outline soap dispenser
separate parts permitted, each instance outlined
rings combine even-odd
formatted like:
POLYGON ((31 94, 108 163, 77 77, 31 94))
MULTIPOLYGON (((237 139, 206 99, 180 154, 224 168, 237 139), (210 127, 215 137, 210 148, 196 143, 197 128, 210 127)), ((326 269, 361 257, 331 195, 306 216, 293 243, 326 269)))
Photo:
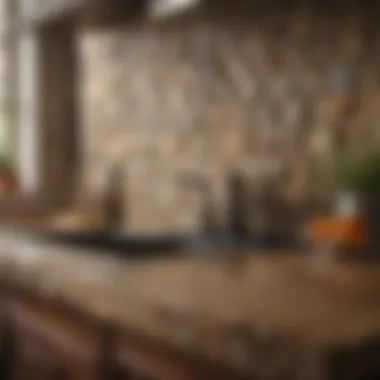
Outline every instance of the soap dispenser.
POLYGON ((108 230, 114 231, 122 229, 125 221, 125 203, 124 205, 125 194, 124 190, 125 186, 125 174, 123 168, 119 165, 114 165, 110 170, 108 174, 107 179, 105 195, 105 223, 108 230))
POLYGON ((242 238, 246 238, 249 233, 247 214, 247 193, 246 184, 242 175, 237 172, 230 172, 227 179, 227 225, 227 230, 230 237, 239 239, 242 238))

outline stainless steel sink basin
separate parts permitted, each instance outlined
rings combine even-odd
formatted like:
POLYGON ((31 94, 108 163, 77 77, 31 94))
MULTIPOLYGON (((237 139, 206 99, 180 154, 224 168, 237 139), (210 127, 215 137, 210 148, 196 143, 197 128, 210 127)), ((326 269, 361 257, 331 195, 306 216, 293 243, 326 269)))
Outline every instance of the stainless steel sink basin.
POLYGON ((94 230, 85 232, 79 231, 55 232, 47 231, 38 233, 41 240, 47 241, 75 248, 88 249, 93 249, 127 254, 153 253, 176 252, 181 249, 182 238, 171 235, 146 235, 114 233, 102 230, 94 230))
POLYGON ((102 252, 106 252, 120 256, 145 256, 143 257, 191 254, 223 254, 230 253, 232 254, 245 253, 250 250, 277 251, 284 250, 290 250, 299 247, 299 243, 296 238, 291 236, 265 235, 245 237, 232 237, 226 234, 215 234, 211 235, 171 233, 163 234, 144 234, 111 232, 103 230, 95 230, 86 232, 78 231, 57 232, 49 231, 43 231, 37 233, 41 240, 76 248, 102 252))

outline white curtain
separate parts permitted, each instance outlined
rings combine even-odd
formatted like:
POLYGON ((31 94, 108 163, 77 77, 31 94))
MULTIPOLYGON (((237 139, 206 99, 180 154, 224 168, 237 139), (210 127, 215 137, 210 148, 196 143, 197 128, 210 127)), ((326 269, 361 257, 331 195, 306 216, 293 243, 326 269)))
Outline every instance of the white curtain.
MULTIPOLYGON (((18 81, 19 86, 18 91, 18 96, 19 102, 18 107, 19 111, 18 124, 18 158, 20 181, 22 191, 27 192, 34 192, 38 189, 39 181, 39 151, 38 104, 39 100, 38 91, 38 41, 33 32, 20 32, 18 48, 18 57, 19 77, 18 81)), ((21 20, 33 5, 33 0, 20 0, 20 6, 21 20)))
POLYGON ((0 154, 8 153, 9 144, 10 112, 8 92, 8 79, 10 50, 9 47, 9 25, 10 27, 9 18, 9 0, 0 0, 0 154))

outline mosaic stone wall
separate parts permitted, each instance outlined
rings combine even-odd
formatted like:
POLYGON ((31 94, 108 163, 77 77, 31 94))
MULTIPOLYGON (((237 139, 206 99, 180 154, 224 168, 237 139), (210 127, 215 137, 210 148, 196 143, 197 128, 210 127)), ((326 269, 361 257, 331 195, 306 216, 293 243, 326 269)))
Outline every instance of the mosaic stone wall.
POLYGON ((213 5, 179 20, 128 26, 118 29, 87 33, 81 39, 81 52, 83 67, 83 119, 85 186, 93 192, 101 188, 110 165, 120 162, 126 169, 125 197, 128 211, 126 226, 133 229, 159 230, 168 229, 197 229, 199 225, 200 192, 187 186, 182 179, 187 176, 200 177, 209 184, 221 224, 225 218, 226 176, 230 169, 242 170, 250 184, 268 183, 270 191, 277 194, 291 209, 279 215, 270 215, 280 228, 294 228, 303 216, 313 215, 312 203, 327 200, 329 192, 323 177, 323 166, 334 150, 375 141, 380 135, 380 36, 376 29, 379 13, 377 8, 365 8, 357 2, 332 2, 329 6, 308 2, 297 2, 286 8, 271 0, 266 2, 241 2, 241 6, 213 5))

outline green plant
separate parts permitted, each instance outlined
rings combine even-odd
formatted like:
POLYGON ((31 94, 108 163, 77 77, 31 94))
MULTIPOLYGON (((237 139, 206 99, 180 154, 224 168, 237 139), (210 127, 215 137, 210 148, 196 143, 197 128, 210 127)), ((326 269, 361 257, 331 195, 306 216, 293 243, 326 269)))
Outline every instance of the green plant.
POLYGON ((354 191, 360 194, 374 195, 379 194, 380 197, 380 147, 359 151, 355 151, 335 157, 335 158, 330 166, 329 176, 335 186, 339 188, 354 191))
POLYGON ((4 156, 0 156, 0 174, 13 172, 13 166, 9 157, 2 155, 4 156))

